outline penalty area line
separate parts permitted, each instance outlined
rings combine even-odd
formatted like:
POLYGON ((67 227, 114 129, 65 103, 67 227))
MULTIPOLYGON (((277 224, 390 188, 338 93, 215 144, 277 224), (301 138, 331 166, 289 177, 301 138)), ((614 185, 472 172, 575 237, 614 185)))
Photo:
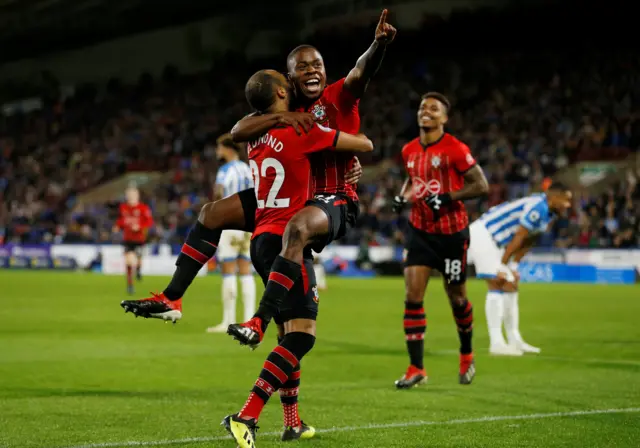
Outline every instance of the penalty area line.
MULTIPOLYGON (((421 421, 373 424, 354 426, 334 427, 316 430, 317 433, 329 433, 364 430, 385 429, 430 426, 441 426, 493 422, 528 420, 535 420, 551 418, 576 417, 584 416, 610 414, 640 413, 640 406, 630 408, 618 408, 595 410, 582 410, 561 412, 498 416, 487 416, 474 418, 437 421, 421 421)), ((92 443, 62 447, 63 448, 105 448, 162 446, 171 445, 192 444, 226 440, 230 440, 230 436, 213 436, 209 437, 194 437, 178 439, 170 439, 151 441, 132 441, 92 443)), ((267 432, 259 435, 264 436, 276 436, 282 434, 278 432, 267 432)))

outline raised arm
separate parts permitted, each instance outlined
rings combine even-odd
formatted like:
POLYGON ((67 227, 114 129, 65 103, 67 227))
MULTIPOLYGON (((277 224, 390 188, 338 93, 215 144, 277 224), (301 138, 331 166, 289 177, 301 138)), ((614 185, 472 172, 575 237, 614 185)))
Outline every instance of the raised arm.
POLYGON ((384 57, 387 44, 392 42, 397 32, 395 28, 386 22, 388 10, 383 10, 375 32, 375 40, 364 54, 359 57, 354 68, 349 73, 345 80, 345 86, 356 98, 360 98, 364 93, 370 81, 378 70, 384 57))
POLYGON ((297 133, 308 132, 314 122, 314 117, 312 114, 299 112, 286 112, 274 114, 265 114, 261 115, 254 113, 247 116, 242 119, 235 124, 231 131, 231 137, 234 142, 247 142, 257 139, 271 129, 279 125, 291 125, 295 129, 297 133))

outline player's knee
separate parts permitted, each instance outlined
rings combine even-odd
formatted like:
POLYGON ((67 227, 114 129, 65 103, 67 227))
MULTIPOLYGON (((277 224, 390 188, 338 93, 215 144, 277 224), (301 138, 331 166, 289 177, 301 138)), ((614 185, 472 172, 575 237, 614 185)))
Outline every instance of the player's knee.
POLYGON ((455 308, 458 307, 464 306, 464 305, 467 301, 466 295, 465 295, 463 291, 448 289, 447 293, 451 306, 455 308))
POLYGON ((137 257, 135 253, 133 252, 127 252, 127 253, 125 256, 125 262, 127 266, 135 266, 137 263, 137 257))
POLYGON ((424 295, 424 290, 420 288, 414 287, 416 288, 407 288, 405 294, 405 298, 406 302, 413 303, 419 303, 423 301, 424 295))
POLYGON ((201 209, 199 214, 198 221, 205 226, 209 228, 214 228, 211 222, 215 219, 216 211, 216 202, 209 202, 204 205, 201 209))
POLYGON ((280 345, 288 350, 295 355, 299 362, 311 349, 312 349, 315 343, 315 336, 307 333, 299 332, 290 332, 285 335, 280 345))

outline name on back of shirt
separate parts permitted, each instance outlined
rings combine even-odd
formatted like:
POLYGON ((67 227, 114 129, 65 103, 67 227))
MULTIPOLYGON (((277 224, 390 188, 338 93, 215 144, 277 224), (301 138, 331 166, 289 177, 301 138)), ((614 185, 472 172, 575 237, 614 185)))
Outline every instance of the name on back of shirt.
POLYGON ((262 136, 258 139, 248 143, 248 150, 249 154, 257 147, 261 145, 265 145, 271 148, 276 152, 280 152, 283 150, 284 146, 280 140, 268 133, 262 136))

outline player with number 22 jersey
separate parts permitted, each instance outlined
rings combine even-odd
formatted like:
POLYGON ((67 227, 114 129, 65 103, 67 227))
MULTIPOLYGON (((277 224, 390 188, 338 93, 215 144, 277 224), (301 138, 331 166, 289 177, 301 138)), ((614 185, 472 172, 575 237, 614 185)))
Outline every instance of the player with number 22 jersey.
MULTIPOLYGON (((282 251, 283 241, 282 236, 289 221, 312 198, 311 167, 307 158, 310 154, 325 150, 334 151, 345 150, 367 152, 373 149, 372 143, 365 136, 355 136, 314 123, 308 133, 298 136, 293 127, 273 128, 248 145, 249 162, 253 175, 256 198, 255 227, 251 243, 251 258, 266 287, 277 285, 286 290, 280 303, 261 303, 255 317, 261 319, 273 319, 281 326, 278 346, 269 354, 245 404, 238 413, 226 416, 223 420, 223 425, 241 448, 255 448, 256 424, 265 405, 273 393, 281 389, 283 398, 297 396, 300 380, 300 361, 314 347, 316 331, 315 325, 318 309, 318 299, 310 249, 303 251, 300 278, 294 280, 278 272, 272 272, 272 265, 282 251)), ((247 99, 251 106, 260 113, 276 113, 288 110, 292 89, 284 75, 272 70, 262 70, 251 77, 245 88, 247 99)), ((295 414, 295 421, 287 421, 282 441, 313 437, 315 429, 302 423, 297 415, 297 404, 283 401, 285 414, 295 414)), ((260 327, 251 328, 247 323, 228 326, 228 334, 240 341, 248 339, 247 344, 255 347, 261 342, 263 333, 260 327), (255 337, 247 337, 256 332, 255 337)))
POLYGON ((265 232, 282 235, 288 222, 295 213, 305 206, 306 201, 312 198, 314 190, 310 164, 308 156, 314 153, 335 148, 340 132, 315 123, 308 133, 299 136, 292 127, 274 128, 257 140, 248 144, 249 165, 252 172, 258 207, 255 216, 255 228, 252 239, 265 232))

